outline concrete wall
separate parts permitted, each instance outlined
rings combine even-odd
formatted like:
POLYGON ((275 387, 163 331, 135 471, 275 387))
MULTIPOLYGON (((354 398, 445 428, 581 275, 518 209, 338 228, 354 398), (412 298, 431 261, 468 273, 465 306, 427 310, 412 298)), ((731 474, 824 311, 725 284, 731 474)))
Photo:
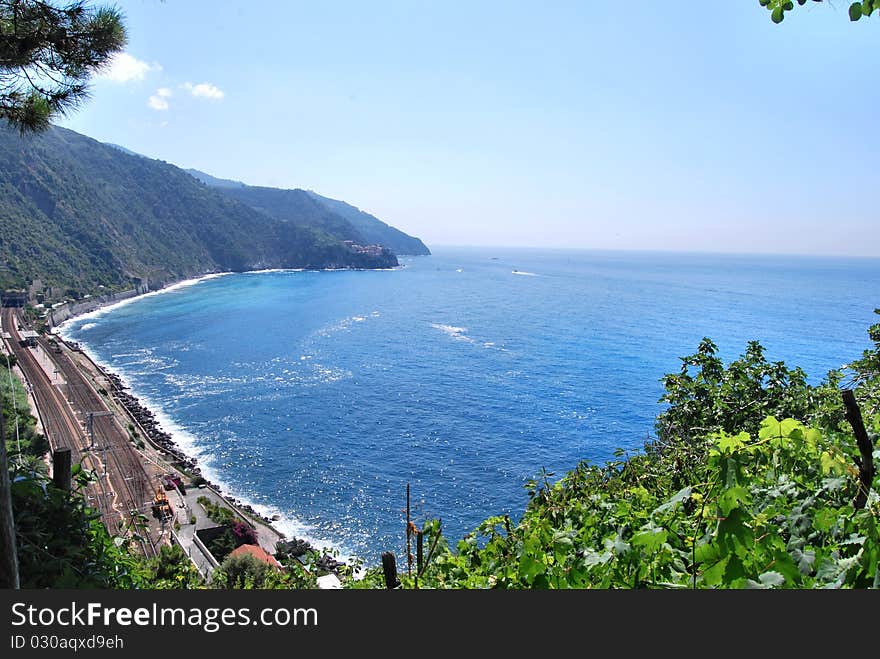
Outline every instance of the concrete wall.
POLYGON ((68 303, 53 310, 49 314, 48 318, 50 327, 59 325, 66 320, 71 317, 93 311, 101 307, 134 297, 140 293, 135 289, 131 289, 126 291, 93 297, 89 299, 74 303, 68 303))
POLYGON ((200 534, 207 536, 208 541, 226 529, 219 527, 211 527, 213 528, 197 530, 193 537, 193 541, 196 546, 205 556, 214 568, 219 567, 219 563, 202 541, 200 534))

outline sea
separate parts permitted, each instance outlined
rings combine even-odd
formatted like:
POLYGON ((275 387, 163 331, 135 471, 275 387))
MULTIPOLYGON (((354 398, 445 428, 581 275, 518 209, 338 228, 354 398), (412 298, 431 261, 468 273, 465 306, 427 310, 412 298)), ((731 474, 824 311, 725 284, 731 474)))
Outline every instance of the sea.
POLYGON ((583 460, 602 465, 620 449, 637 452, 653 435, 664 374, 680 370, 681 357, 695 352, 702 338, 711 337, 727 362, 742 354, 749 340, 760 340, 768 359, 802 367, 814 384, 870 347, 867 330, 880 303, 880 260, 831 258, 447 247, 423 257, 402 257, 399 269, 379 271, 268 271, 217 276, 185 283, 68 321, 62 328, 64 337, 79 342, 92 358, 121 377, 187 453, 197 458, 205 476, 265 515, 279 515, 277 527, 286 534, 374 566, 385 550, 404 556, 407 484, 413 522, 439 518, 452 545, 489 516, 508 514, 517 520, 528 500, 524 484, 543 473, 556 480, 583 460))

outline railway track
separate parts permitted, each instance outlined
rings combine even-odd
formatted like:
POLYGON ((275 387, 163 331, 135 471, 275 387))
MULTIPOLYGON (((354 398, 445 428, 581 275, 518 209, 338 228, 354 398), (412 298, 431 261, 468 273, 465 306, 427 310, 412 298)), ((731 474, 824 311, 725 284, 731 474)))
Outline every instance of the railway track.
MULTIPOLYGON (((102 454, 106 473, 112 485, 119 514, 130 521, 132 517, 149 511, 153 492, 152 481, 143 466, 143 462, 130 443, 128 432, 120 426, 115 416, 97 416, 92 419, 92 436, 88 440, 93 442, 88 449, 95 455, 102 454)), ((44 339, 40 342, 68 383, 69 395, 74 407, 79 409, 86 418, 90 412, 98 413, 110 411, 100 395, 82 374, 78 367, 64 354, 53 353, 44 339)))
MULTIPOLYGON (((56 372, 61 373, 66 381, 67 399, 40 366, 31 348, 21 346, 18 331, 20 320, 14 309, 3 309, 3 326, 13 338, 10 346, 30 385, 51 446, 71 448, 72 462, 83 462, 98 475, 97 480, 85 489, 91 503, 101 514, 103 522, 111 533, 118 533, 124 523, 134 522, 142 513, 150 520, 149 511, 154 488, 140 458, 130 443, 127 431, 122 428, 101 397, 77 366, 66 354, 57 352, 45 339, 38 339, 38 345, 50 359, 56 372), (105 413, 91 418, 92 436, 87 436, 86 427, 90 413, 105 413)), ((156 555, 153 524, 149 523, 146 529, 138 529, 135 535, 145 556, 156 555)))
MULTIPOLYGON (((18 332, 18 320, 11 309, 3 309, 3 326, 12 336, 10 348, 17 358, 19 366, 31 388, 31 393, 39 412, 45 434, 53 450, 61 447, 70 449, 72 464, 81 463, 87 456, 82 453, 85 446, 83 427, 61 392, 53 383, 39 364, 30 349, 20 345, 20 336, 18 332)), ((89 501, 102 515, 102 519, 112 520, 115 514, 110 501, 110 493, 103 482, 97 481, 85 488, 85 495, 89 501)), ((96 466, 92 459, 85 467, 92 469, 96 466)))

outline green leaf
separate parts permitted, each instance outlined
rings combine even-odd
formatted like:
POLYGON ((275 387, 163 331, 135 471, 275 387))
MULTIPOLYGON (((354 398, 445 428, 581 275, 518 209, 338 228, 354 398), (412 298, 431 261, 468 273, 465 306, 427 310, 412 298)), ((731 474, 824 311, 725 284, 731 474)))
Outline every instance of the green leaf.
POLYGON ((620 535, 613 538, 609 538, 605 540, 605 547, 614 554, 618 556, 622 556, 627 554, 631 551, 631 547, 629 543, 622 539, 620 535))
POLYGON ((789 437, 797 430, 802 428, 801 424, 796 420, 789 418, 778 421, 775 417, 771 416, 765 419, 762 423, 759 432, 759 438, 762 439, 789 437))
POLYGON ((733 509, 739 507, 740 502, 748 502, 749 497, 749 493, 746 488, 739 486, 734 486, 724 491, 719 498, 718 506, 723 515, 727 516, 733 509))
POLYGON ((857 21, 863 16, 862 6, 859 2, 855 2, 850 5, 849 10, 849 16, 851 21, 857 21))
POLYGON ((730 555, 726 555, 718 561, 703 571, 702 576, 704 582, 710 586, 716 586, 722 583, 727 564, 730 559, 730 555))
POLYGON ((797 562, 798 571, 803 575, 807 575, 812 572, 816 559, 815 551, 810 550, 802 551, 796 548, 792 550, 792 556, 797 562))
POLYGON ((667 541, 668 533, 663 529, 658 527, 637 533, 632 539, 630 543, 634 546, 640 546, 644 547, 646 552, 653 553, 657 551, 667 541))
POLYGON ((763 440, 773 436, 778 436, 780 433, 780 425, 774 416, 769 416, 762 421, 759 431, 759 439, 763 440))
POLYGON ((778 24, 782 22, 784 18, 784 11, 781 5, 773 9, 771 14, 771 18, 774 23, 778 24))
POLYGON ((561 535, 553 539, 554 546, 561 547, 570 548, 573 546, 573 542, 571 538, 566 535, 561 535))
POLYGON ((695 549, 694 554, 696 563, 700 564, 705 563, 711 564, 720 559, 721 551, 717 545, 709 543, 705 544, 699 544, 695 549))
POLYGON ((824 533, 830 531, 836 523, 838 519, 838 514, 836 510, 829 508, 821 508, 814 514, 812 522, 813 528, 818 531, 824 533))
POLYGON ((590 549, 586 549, 584 552, 584 557, 583 561, 585 566, 588 567, 604 564, 611 560, 613 556, 612 556, 611 552, 607 551, 601 554, 590 549))
POLYGON ((724 577, 725 582, 729 584, 739 579, 743 579, 747 573, 741 559, 735 554, 731 554, 726 566, 724 577))
POLYGON ((729 435, 723 432, 717 437, 717 444, 719 452, 723 454, 729 454, 742 447, 750 440, 749 434, 745 432, 742 432, 736 435, 729 435))
POLYGON ((864 544, 867 539, 865 536, 861 536, 856 533, 851 533, 849 537, 845 540, 841 542, 841 545, 855 545, 859 546, 864 544))
MULTIPOLYGON (((801 578, 802 573, 789 554, 783 550, 773 551, 773 566, 775 570, 784 576, 789 585, 797 587, 801 578)), ((811 552, 813 560, 815 560, 815 554, 811 552)))
POLYGON ((846 479, 843 477, 838 477, 834 478, 827 478, 823 479, 822 483, 822 487, 829 492, 833 492, 841 490, 845 488, 846 484, 846 479))
POLYGON ((823 473, 828 474, 833 473, 837 475, 844 474, 846 467, 846 463, 840 455, 833 455, 825 450, 820 456, 820 465, 823 473))
POLYGON ((787 437, 791 437, 795 431, 801 429, 801 424, 797 421, 791 418, 786 418, 780 423, 780 427, 781 435, 787 437))
POLYGON ((559 558, 570 552, 574 544, 572 539, 568 533, 559 531, 554 534, 552 542, 557 558, 559 558))
POLYGON ((682 502, 690 498, 692 491, 692 487, 689 486, 682 489, 671 498, 662 504, 654 510, 654 514, 666 512, 675 510, 682 502))
POLYGON ((751 579, 747 582, 751 588, 767 589, 773 588, 784 585, 785 581, 785 578, 777 572, 773 571, 769 571, 759 575, 757 583, 751 579))
POLYGON ((539 540, 534 537, 529 537, 524 542, 522 554, 519 565, 519 575, 529 583, 533 582, 535 578, 546 571, 546 566, 543 560, 544 554, 539 540))
POLYGON ((724 551, 737 552, 743 556, 754 544, 754 534, 749 525, 750 518, 744 513, 742 508, 734 507, 727 516, 719 521, 716 533, 717 541, 724 551))
POLYGON ((814 451, 817 447, 818 443, 822 437, 821 433, 817 430, 813 428, 809 428, 805 433, 804 438, 807 445, 814 451))

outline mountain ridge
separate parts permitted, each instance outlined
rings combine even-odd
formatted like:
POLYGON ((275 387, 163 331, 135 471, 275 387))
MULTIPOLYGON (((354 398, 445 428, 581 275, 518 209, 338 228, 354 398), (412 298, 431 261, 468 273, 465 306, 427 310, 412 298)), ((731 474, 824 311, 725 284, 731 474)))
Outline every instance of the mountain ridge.
POLYGON ((231 197, 282 221, 287 221, 294 215, 309 225, 360 244, 375 244, 387 247, 399 255, 430 255, 430 250, 419 238, 413 237, 346 202, 323 196, 313 191, 296 188, 288 189, 249 185, 238 181, 219 178, 199 170, 190 168, 186 171, 210 187, 214 187, 231 197))
POLYGON ((284 223, 195 180, 192 175, 171 164, 135 154, 55 125, 42 134, 23 136, 5 126, 0 129, 0 287, 26 287, 37 279, 47 286, 63 288, 70 297, 103 288, 117 291, 136 284, 165 282, 214 272, 282 268, 385 268, 399 265, 391 249, 362 250, 348 245, 320 228, 290 221, 284 223))

